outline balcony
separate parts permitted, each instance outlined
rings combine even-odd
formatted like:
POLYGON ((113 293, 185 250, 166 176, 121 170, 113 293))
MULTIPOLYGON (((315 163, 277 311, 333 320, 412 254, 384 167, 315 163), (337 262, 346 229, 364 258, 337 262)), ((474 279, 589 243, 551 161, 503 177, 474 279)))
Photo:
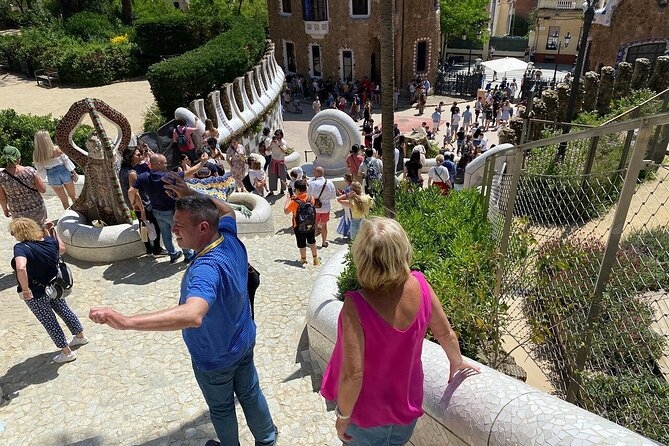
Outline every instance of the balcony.
POLYGON ((538 5, 538 9, 568 10, 580 10, 582 2, 578 1, 566 0, 539 0, 538 5))
POLYGON ((305 21, 305 32, 313 38, 316 39, 322 39, 328 33, 329 27, 329 21, 305 21))

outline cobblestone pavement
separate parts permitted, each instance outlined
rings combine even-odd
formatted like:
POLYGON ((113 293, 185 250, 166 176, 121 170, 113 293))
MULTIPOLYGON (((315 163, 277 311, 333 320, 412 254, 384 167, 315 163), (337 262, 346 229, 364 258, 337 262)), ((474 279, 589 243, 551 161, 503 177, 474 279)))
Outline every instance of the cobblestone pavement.
MULTIPOLYGON (((108 305, 128 314, 158 310, 176 304, 179 283, 185 268, 183 263, 170 265, 168 257, 147 257, 101 265, 92 265, 70 260, 76 284, 67 300, 84 325, 90 344, 80 347, 76 362, 59 366, 51 362, 57 351, 47 334, 15 292, 15 281, 9 263, 14 241, 4 229, 0 234, 0 298, 3 311, 0 327, 0 384, 11 400, 0 412, 0 445, 25 445, 202 445, 206 439, 215 437, 205 404, 192 372, 188 353, 179 332, 148 332, 116 331, 104 326, 95 325, 86 317, 91 306, 108 305)), ((261 272, 261 285, 257 293, 255 307, 258 332, 255 354, 261 384, 280 433, 278 445, 336 445, 333 412, 327 412, 324 400, 314 391, 308 364, 301 364, 300 350, 306 349, 303 337, 307 300, 318 268, 311 265, 304 269, 298 265, 299 255, 290 228, 290 219, 282 213, 283 197, 273 207, 277 233, 273 236, 243 238, 251 263, 261 272)), ((242 445, 253 445, 252 438, 238 409, 242 445)), ((324 262, 344 241, 336 238, 328 248, 318 248, 324 262)), ((48 198, 50 218, 58 217, 61 211, 57 198, 48 198)), ((329 225, 330 241, 334 238, 338 218, 332 218, 329 225)))

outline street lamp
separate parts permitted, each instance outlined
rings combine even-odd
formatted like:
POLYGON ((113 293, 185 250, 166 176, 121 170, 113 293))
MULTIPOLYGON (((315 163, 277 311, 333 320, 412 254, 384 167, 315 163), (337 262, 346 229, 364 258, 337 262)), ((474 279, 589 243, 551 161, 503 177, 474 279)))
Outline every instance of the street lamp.
POLYGON ((571 36, 569 32, 564 36, 564 41, 559 41, 559 31, 556 30, 553 35, 553 37, 557 42, 557 50, 558 52, 556 57, 553 81, 553 88, 556 88, 556 76, 558 67, 560 52, 563 47, 567 48, 571 40, 571 36))
MULTIPOLYGON (((573 117, 576 100, 580 87, 580 83, 581 73, 583 69, 589 34, 595 15, 595 0, 587 0, 583 3, 584 15, 584 23, 581 37, 578 48, 578 52, 567 110, 566 111, 565 122, 570 123, 573 117)), ((561 144, 558 151, 558 160, 563 159, 566 151, 566 144, 561 144)), ((573 391, 575 389, 570 389, 572 393, 568 392, 568 396, 567 400, 573 401, 574 396, 573 391)), ((563 126, 563 134, 569 133, 570 129, 569 125, 563 126)))

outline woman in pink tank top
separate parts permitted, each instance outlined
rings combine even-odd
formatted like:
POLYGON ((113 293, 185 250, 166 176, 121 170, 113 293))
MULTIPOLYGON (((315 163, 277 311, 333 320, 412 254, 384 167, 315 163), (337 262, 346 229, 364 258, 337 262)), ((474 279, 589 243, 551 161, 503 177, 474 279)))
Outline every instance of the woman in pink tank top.
POLYGON ((449 382, 458 370, 469 369, 478 372, 479 368, 465 361, 460 352, 457 337, 452 329, 437 297, 421 272, 411 272, 412 248, 407 236, 400 224, 393 220, 379 217, 364 221, 352 247, 353 260, 356 266, 358 280, 363 289, 347 293, 338 321, 337 341, 323 380, 321 394, 328 400, 336 401, 336 427, 339 438, 345 443, 354 446, 400 446, 409 441, 418 418, 423 414, 422 406, 423 394, 422 345, 428 326, 447 354, 450 364, 449 382))

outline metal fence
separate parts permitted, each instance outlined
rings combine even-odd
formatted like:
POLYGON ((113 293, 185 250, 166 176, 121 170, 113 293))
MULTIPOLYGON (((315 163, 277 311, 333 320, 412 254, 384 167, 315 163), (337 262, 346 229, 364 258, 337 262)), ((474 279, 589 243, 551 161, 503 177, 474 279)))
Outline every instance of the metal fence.
POLYGON ((483 74, 478 73, 473 73, 469 75, 462 74, 448 73, 444 74, 440 73, 437 78, 435 89, 437 94, 452 96, 475 96, 482 83, 483 74))
POLYGON ((669 444, 669 164, 666 157, 669 140, 669 112, 640 117, 665 100, 664 96, 632 113, 619 117, 606 125, 520 145, 487 158, 483 184, 483 195, 500 253, 494 296, 500 309, 499 324, 503 334, 501 350, 494 355, 494 367, 512 357, 526 372, 529 383, 662 443, 669 444))

